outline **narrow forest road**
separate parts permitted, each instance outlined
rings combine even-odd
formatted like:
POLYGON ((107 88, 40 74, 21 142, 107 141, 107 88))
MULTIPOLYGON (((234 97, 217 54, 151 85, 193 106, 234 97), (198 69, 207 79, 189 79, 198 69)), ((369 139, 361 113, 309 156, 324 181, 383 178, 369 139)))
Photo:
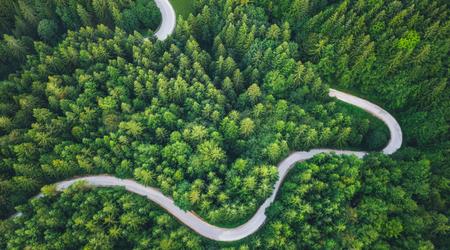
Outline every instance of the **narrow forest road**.
MULTIPOLYGON (((360 158, 365 156, 367 152, 350 151, 329 149, 314 149, 309 151, 301 151, 292 153, 278 165, 279 179, 276 183, 272 194, 259 208, 252 218, 244 224, 235 228, 222 228, 209 224, 197 216, 190 212, 183 211, 175 205, 172 199, 162 194, 158 189, 142 185, 133 180, 127 179, 121 179, 111 176, 104 175, 81 177, 56 183, 55 185, 58 190, 63 190, 78 181, 85 181, 90 185, 97 187, 122 187, 131 192, 146 197, 159 205, 175 217, 184 224, 201 235, 212 240, 223 241, 233 241, 242 239, 254 233, 265 223, 266 219, 265 211, 274 200, 286 176, 295 163, 307 160, 321 153, 334 153, 340 155, 354 155, 360 158)), ((402 132, 398 123, 394 117, 380 107, 363 99, 330 88, 329 96, 358 107, 368 112, 381 120, 388 126, 390 133, 390 140, 388 144, 382 151, 385 154, 391 154, 397 151, 401 147, 402 141, 402 132)), ((155 0, 162 13, 163 20, 161 26, 156 35, 158 39, 163 40, 174 31, 174 22, 175 14, 168 0, 155 0), (172 20, 166 20, 167 17, 172 20)), ((21 216, 19 213, 14 216, 21 216)))
POLYGON ((176 23, 176 14, 169 0, 155 0, 156 5, 160 9, 162 18, 162 22, 161 22, 160 26, 156 32, 155 35, 159 40, 164 40, 171 34, 172 34, 175 29, 176 23))

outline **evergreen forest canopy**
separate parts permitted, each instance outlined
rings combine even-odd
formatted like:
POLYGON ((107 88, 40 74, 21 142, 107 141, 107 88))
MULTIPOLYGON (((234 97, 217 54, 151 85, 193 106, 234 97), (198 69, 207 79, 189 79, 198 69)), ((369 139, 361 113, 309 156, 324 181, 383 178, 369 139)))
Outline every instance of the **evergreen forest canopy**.
POLYGON ((111 28, 118 27, 128 32, 134 32, 135 30, 146 33, 148 29, 155 30, 161 22, 161 14, 154 1, 142 0, 66 0, 62 1, 54 0, 0 0, 0 79, 4 79, 8 74, 18 69, 26 60, 27 55, 35 52, 34 41, 42 41, 50 45, 56 45, 68 30, 77 30, 84 26, 95 26, 98 24, 103 24, 111 28))
POLYGON ((229 247, 234 248, 393 249, 443 249, 448 246, 449 158, 449 130, 448 49, 450 45, 448 7, 444 1, 318 1, 294 0, 272 1, 195 1, 195 11, 186 19, 178 19, 175 34, 164 41, 142 39, 148 29, 154 30, 160 24, 160 14, 153 1, 30 1, 1 1, 0 29, 3 36, 0 48, 3 74, 14 72, 0 83, 0 210, 0 248, 112 248, 121 249, 229 247), (181 208, 194 211, 211 224, 231 228, 244 223, 270 194, 277 177, 276 164, 292 151, 323 147, 379 150, 389 140, 387 130, 379 120, 327 96, 329 85, 360 93, 392 111, 404 129, 406 145, 390 158, 375 152, 362 160, 349 156, 321 155, 309 162, 298 164, 285 181, 278 197, 269 210, 267 223, 254 235, 240 242, 224 245, 203 239, 147 200, 119 189, 90 189, 80 184, 59 194, 48 185, 42 189, 48 196, 26 202, 44 185, 79 175, 108 173, 123 178, 133 178, 145 185, 159 188, 181 208), (23 216, 7 220, 19 204, 23 216))

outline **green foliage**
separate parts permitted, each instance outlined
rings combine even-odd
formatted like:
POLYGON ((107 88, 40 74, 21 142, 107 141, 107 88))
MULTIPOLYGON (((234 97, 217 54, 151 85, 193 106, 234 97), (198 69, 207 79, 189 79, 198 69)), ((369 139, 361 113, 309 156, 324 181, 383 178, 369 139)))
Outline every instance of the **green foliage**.
POLYGON ((175 10, 178 16, 179 15, 183 16, 184 18, 188 18, 189 15, 194 12, 195 4, 196 1, 194 0, 170 0, 170 2, 175 10))
POLYGON ((305 52, 302 60, 310 60, 318 65, 318 73, 326 83, 349 89, 354 89, 380 103, 399 117, 400 122, 404 128, 406 142, 410 145, 424 147, 437 142, 446 142, 449 138, 450 97, 448 87, 448 55, 450 47, 448 41, 450 30, 448 23, 448 3, 440 0, 379 2, 374 3, 347 0, 332 6, 320 13, 311 17, 298 31, 296 39, 305 52))
POLYGON ((408 51, 412 51, 420 42, 420 35, 415 31, 407 31, 403 37, 399 39, 398 46, 399 48, 404 49, 408 51))
MULTIPOLYGON (((5 141, 13 141, 2 147, 2 158, 14 168, 14 173, 4 173, 8 184, 16 175, 35 179, 39 183, 47 183, 79 174, 111 173, 124 178, 135 177, 138 181, 156 186, 186 209, 192 209, 212 223, 234 225, 249 217, 261 202, 270 195, 277 173, 273 167, 291 151, 326 145, 336 139, 339 146, 358 146, 360 141, 352 140, 351 136, 363 137, 365 131, 351 128, 358 123, 337 110, 334 101, 326 96, 326 88, 316 76, 311 65, 304 65, 289 56, 295 48, 286 42, 275 39, 253 45, 253 41, 264 38, 266 31, 244 42, 244 46, 255 47, 250 51, 238 50, 238 44, 225 51, 228 57, 214 56, 200 47, 194 37, 179 40, 168 49, 150 41, 143 41, 139 33, 128 35, 117 27, 114 31, 101 24, 95 29, 87 27, 75 32, 69 32, 67 38, 53 48, 40 46, 38 55, 34 56, 20 73, 10 76, 13 83, 6 96, 19 96, 15 99, 5 99, 2 105, 12 105, 12 110, 3 114, 2 135, 5 141), (263 84, 261 88, 254 82, 263 82, 272 76, 271 72, 291 83, 279 91, 263 84), (246 171, 228 171, 238 158, 246 161, 246 171), (261 64, 254 64, 251 54, 262 54, 266 57, 261 64), (319 141, 319 133, 329 130, 327 141, 319 141), (249 74, 249 67, 254 67, 260 74, 249 74), (238 191, 242 184, 246 184, 246 192, 238 191), (194 189, 193 183, 203 183, 194 189), (334 114, 327 117, 318 113, 334 114)), ((0 200, 8 208, 25 198, 21 192, 12 192, 0 200)), ((225 40, 226 32, 218 31, 215 40, 225 40)), ((237 30, 250 25, 244 21, 236 26, 237 30)))
POLYGON ((193 232, 182 226, 153 203, 149 203, 145 198, 130 194, 120 188, 91 190, 83 185, 76 185, 61 193, 36 199, 20 208, 23 214, 13 220, 1 222, 0 227, 0 247, 4 249, 27 248, 58 249, 82 248, 89 249, 178 249, 187 247, 191 249, 200 247, 201 239, 193 232))
MULTIPOLYGON (((371 116, 328 97, 327 83, 357 90, 392 111, 399 118, 409 146, 422 146, 421 150, 405 148, 392 157, 375 154, 362 159, 321 155, 309 162, 299 164, 287 178, 277 199, 268 212, 268 222, 256 235, 230 246, 281 249, 418 249, 445 248, 448 244, 448 161, 448 94, 447 87, 448 21, 446 5, 438 0, 414 1, 310 1, 303 0, 263 1, 193 0, 195 14, 177 21, 176 33, 165 41, 145 40, 140 33, 158 27, 160 14, 152 1, 20 1, 11 6, 10 1, 0 1, 0 29, 4 38, 0 43, 0 61, 11 68, 0 68, 3 77, 12 69, 23 68, 0 83, 0 217, 5 218, 46 184, 77 175, 108 174, 136 180, 159 189, 183 209, 193 211, 210 223, 231 228, 244 223, 271 193, 278 178, 275 165, 292 151, 323 147, 379 150, 389 138, 385 127, 371 116), (429 151, 420 151, 429 144, 429 151)), ((67 248, 84 246, 88 248, 222 248, 200 238, 145 200, 116 189, 90 191, 80 185, 60 194, 50 185, 41 189, 46 196, 18 209, 25 215, 0 223, 0 248, 67 248)))
POLYGON ((417 190, 427 186, 429 179, 423 173, 429 174, 429 169, 423 167, 424 162, 415 163, 409 162, 397 163, 385 156, 379 155, 371 155, 362 161, 352 157, 342 157, 319 155, 314 158, 311 163, 304 163, 298 164, 286 179, 280 192, 280 196, 268 211, 269 221, 262 230, 261 237, 253 236, 248 240, 255 244, 259 243, 262 248, 278 249, 283 248, 317 248, 356 249, 385 247, 403 249, 419 248, 433 245, 425 237, 428 230, 432 227, 434 222, 420 219, 426 212, 428 217, 433 215, 419 208, 414 198, 416 191, 410 189, 405 182, 421 180, 417 190), (422 172, 422 174, 412 174, 416 171, 422 172))
POLYGON ((57 24, 52 20, 44 19, 39 22, 37 31, 41 39, 49 43, 53 43, 57 38, 58 29, 57 24))
POLYGON ((99 0, 94 0, 80 1, 76 0, 64 1, 51 0, 47 1, 31 0, 1 0, 0 5, 1 12, 0 19, 0 34, 4 37, 0 42, 0 79, 4 79, 8 74, 13 72, 19 68, 25 61, 25 55, 29 53, 33 52, 32 40, 41 40, 51 45, 53 45, 59 42, 68 29, 74 31, 84 26, 94 26, 99 24, 103 24, 111 28, 115 27, 119 27, 131 33, 137 30, 142 32, 146 32, 150 29, 155 31, 161 22, 161 14, 154 1, 141 0, 131 1, 109 0, 111 1, 99 0), (13 56, 12 60, 7 58, 13 56))

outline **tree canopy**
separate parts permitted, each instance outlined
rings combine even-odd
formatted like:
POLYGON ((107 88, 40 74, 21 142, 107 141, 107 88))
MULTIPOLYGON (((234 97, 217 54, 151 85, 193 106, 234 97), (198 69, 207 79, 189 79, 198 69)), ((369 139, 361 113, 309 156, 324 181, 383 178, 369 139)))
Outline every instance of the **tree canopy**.
POLYGON ((52 1, 0 1, 0 58, 2 65, 0 87, 0 208, 0 248, 33 248, 178 249, 183 248, 364 249, 444 249, 448 244, 449 115, 450 99, 448 88, 448 6, 441 0, 413 1, 323 1, 289 0, 276 1, 194 0, 195 11, 186 18, 179 17, 174 34, 162 42, 150 35, 160 22, 160 13, 153 1, 52 1), (390 140, 386 126, 372 116, 328 96, 329 86, 350 90, 386 108, 400 121, 406 140, 402 149, 391 157, 373 153, 361 160, 351 156, 319 155, 310 161, 298 164, 287 177, 276 200, 269 209, 267 223, 254 235, 240 242, 225 244, 211 242, 200 237, 147 200, 119 189, 92 189, 80 184, 61 193, 46 185, 78 175, 110 174, 122 178, 132 178, 145 185, 158 188, 184 210, 192 210, 207 222, 221 227, 233 227, 243 224, 273 192, 273 185, 278 179, 276 165, 291 152, 325 147, 377 151, 390 140), (28 200, 43 188, 44 198, 28 200), (24 215, 8 219, 17 207, 24 215))

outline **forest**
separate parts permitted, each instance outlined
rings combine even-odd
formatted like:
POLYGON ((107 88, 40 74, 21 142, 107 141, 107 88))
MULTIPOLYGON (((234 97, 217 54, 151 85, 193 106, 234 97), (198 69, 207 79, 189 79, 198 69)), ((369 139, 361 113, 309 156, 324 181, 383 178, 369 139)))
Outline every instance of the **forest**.
POLYGON ((85 26, 95 26, 99 24, 103 24, 111 28, 118 27, 128 32, 140 31, 145 34, 150 30, 155 30, 159 25, 161 21, 161 14, 154 1, 140 0, 133 1, 129 0, 124 1, 120 0, 67 0, 63 1, 53 0, 1 0, 0 6, 0 79, 5 79, 9 74, 19 69, 21 65, 25 63, 27 59, 27 55, 36 53, 34 42, 40 41, 44 42, 51 46, 56 45, 60 40, 64 38, 68 30, 75 31, 85 26))
POLYGON ((445 249, 449 243, 450 92, 448 87, 450 32, 448 4, 442 0, 363 1, 359 0, 322 1, 292 0, 270 1, 194 0, 192 14, 177 17, 176 31, 163 42, 151 36, 161 22, 161 13, 152 0, 72 0, 68 1, 0 0, 0 77, 0 249, 202 249, 445 249), (76 176, 104 174, 133 179, 145 185, 157 188, 184 210, 193 211, 207 222, 220 227, 236 227, 246 222, 272 193, 274 184, 278 179, 277 164, 291 152, 323 147, 374 151, 364 158, 321 154, 309 161, 297 164, 285 180, 276 199, 267 212, 267 222, 257 233, 241 241, 229 243, 213 242, 198 235, 151 201, 120 188, 93 188, 81 182, 62 192, 55 190, 53 183, 76 176), (378 104, 391 112, 400 122, 405 140, 401 149, 391 157, 377 153, 390 139, 384 124, 369 114, 327 96, 330 87, 348 91, 378 104), (40 190, 45 194, 42 198, 32 199, 40 190), (10 217, 18 210, 23 215, 10 217))

